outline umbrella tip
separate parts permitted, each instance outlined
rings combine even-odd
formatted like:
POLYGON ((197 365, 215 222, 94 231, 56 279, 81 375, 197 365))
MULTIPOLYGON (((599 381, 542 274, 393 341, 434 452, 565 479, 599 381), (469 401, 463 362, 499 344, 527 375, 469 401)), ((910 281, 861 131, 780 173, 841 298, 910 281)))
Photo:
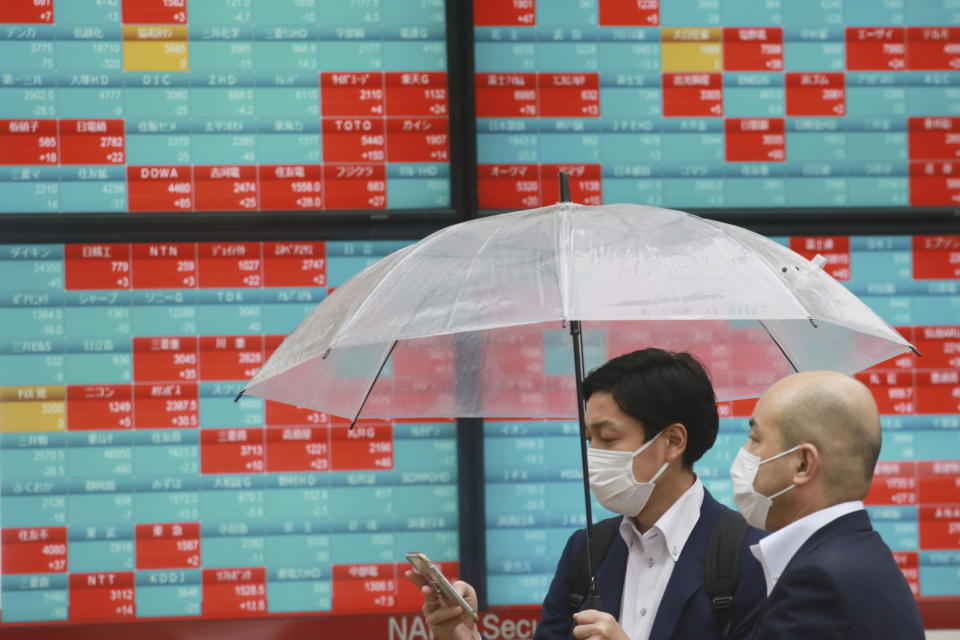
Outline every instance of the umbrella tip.
POLYGON ((560 171, 558 174, 559 178, 559 202, 571 202, 570 188, 569 183, 569 177, 568 173, 564 171, 560 171))

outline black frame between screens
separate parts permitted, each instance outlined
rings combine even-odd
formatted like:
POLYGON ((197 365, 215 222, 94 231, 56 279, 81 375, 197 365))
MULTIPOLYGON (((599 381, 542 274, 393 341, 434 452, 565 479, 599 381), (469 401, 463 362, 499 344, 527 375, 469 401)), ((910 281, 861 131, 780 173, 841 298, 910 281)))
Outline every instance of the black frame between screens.
MULTIPOLYGON (((441 209, 367 211, 281 212, 202 212, 70 214, 0 214, 0 244, 37 243, 166 242, 305 240, 324 241, 417 240, 448 225, 494 212, 478 212, 474 76, 473 0, 446 0, 451 162, 451 208, 441 209)), ((736 224, 765 235, 895 235, 960 233, 960 208, 880 208, 796 209, 723 209, 689 210, 706 218, 736 224)), ((487 607, 483 423, 482 419, 458 419, 457 444, 460 575, 477 589, 481 610, 487 607)))

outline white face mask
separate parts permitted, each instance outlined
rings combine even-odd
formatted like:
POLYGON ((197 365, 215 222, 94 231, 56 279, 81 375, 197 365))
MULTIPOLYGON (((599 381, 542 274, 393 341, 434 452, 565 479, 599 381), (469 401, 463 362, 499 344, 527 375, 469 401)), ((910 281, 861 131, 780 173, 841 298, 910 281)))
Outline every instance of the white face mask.
POLYGON ((800 448, 800 444, 764 460, 741 447, 730 469, 730 474, 733 481, 734 502, 748 524, 759 529, 765 529, 766 519, 773 500, 793 488, 793 484, 770 496, 764 496, 755 490, 754 483, 760 465, 769 462, 786 455, 800 448))
POLYGON ((638 515, 644 508, 655 486, 655 482, 670 464, 665 462, 649 482, 637 482, 633 470, 633 459, 650 446, 662 431, 635 451, 612 451, 597 449, 592 447, 587 450, 590 488, 600 504, 612 512, 632 517, 638 515))

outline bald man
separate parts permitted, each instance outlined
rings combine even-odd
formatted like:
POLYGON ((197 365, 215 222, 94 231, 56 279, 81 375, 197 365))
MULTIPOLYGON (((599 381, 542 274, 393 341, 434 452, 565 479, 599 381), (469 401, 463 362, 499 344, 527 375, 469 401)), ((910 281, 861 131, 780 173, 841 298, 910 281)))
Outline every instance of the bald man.
POLYGON ((751 418, 748 443, 740 450, 731 469, 736 504, 751 525, 774 532, 750 548, 762 565, 768 596, 753 636, 756 640, 818 638, 923 640, 924 630, 916 602, 888 547, 872 527, 862 502, 869 490, 881 443, 881 428, 877 407, 869 390, 853 378, 836 372, 820 371, 795 374, 775 383, 760 399, 751 418))

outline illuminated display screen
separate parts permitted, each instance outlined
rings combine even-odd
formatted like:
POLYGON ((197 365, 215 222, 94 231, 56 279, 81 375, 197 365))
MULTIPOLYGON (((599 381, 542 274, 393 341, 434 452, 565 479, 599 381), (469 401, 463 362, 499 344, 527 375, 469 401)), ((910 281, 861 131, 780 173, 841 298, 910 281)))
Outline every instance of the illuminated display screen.
MULTIPOLYGON (((177 617, 216 618, 315 612, 342 613, 419 611, 420 595, 402 579, 405 551, 424 549, 452 576, 458 572, 458 519, 455 421, 361 421, 351 433, 342 419, 252 397, 233 400, 244 383, 313 306, 355 272, 406 243, 380 242, 237 242, 130 244, 0 245, 0 519, 2 555, 1 624, 46 621, 91 622, 177 617)), ((397 361, 384 376, 403 376, 404 364, 397 361)))
MULTIPOLYGON (((776 238, 809 258, 819 252, 827 258, 826 269, 915 345, 923 355, 920 359, 910 352, 857 375, 871 389, 882 413, 883 445, 870 493, 865 501, 874 526, 892 550, 917 597, 960 596, 960 458, 960 236, 837 236, 776 238)), ((582 480, 576 422, 488 421, 484 424, 488 592, 490 605, 540 604, 546 593, 565 542, 574 529, 584 527, 582 480)), ((749 432, 747 422, 756 401, 739 401, 720 404, 720 432, 715 445, 694 467, 710 493, 733 507, 729 467, 749 432)), ((518 370, 548 370, 555 366, 546 343, 543 352, 525 351, 516 355, 518 370)), ((585 354, 595 366, 606 359, 606 354, 585 354)), ((602 509, 594 512, 596 520, 612 515, 602 509)))
POLYGON ((557 170, 569 171, 574 202, 630 202, 684 208, 955 206, 960 200, 960 134, 960 15, 949 1, 815 0, 807 3, 782 0, 524 0, 488 0, 474 3, 479 208, 490 210, 531 207, 557 200, 557 170))
POLYGON ((410 209, 450 208, 446 27, 444 0, 380 0, 341 2, 318 0, 6 0, 0 4, 0 188, 4 192, 0 212, 286 211, 410 209))

